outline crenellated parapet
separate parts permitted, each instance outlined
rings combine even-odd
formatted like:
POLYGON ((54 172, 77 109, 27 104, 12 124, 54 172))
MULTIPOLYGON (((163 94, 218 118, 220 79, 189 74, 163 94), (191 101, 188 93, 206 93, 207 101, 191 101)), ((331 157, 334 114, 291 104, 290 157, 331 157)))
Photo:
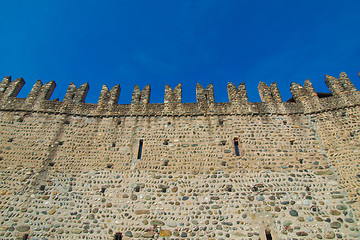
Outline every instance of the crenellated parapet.
POLYGON ((131 107, 131 115, 135 115, 138 113, 145 113, 148 107, 150 99, 150 95, 151 91, 150 85, 146 85, 141 91, 139 86, 135 85, 134 88, 132 96, 131 107))
POLYGON ((0 85, 1 97, 1 105, 6 104, 6 100, 7 101, 12 97, 16 97, 22 88, 24 86, 25 82, 23 78, 17 78, 16 80, 12 81, 11 82, 11 77, 5 77, 1 83, 0 85))
POLYGON ((64 98, 64 102, 75 103, 85 102, 85 99, 89 89, 89 87, 88 83, 86 83, 77 88, 74 83, 70 83, 68 89, 64 98))
POLYGON ((182 97, 182 84, 178 84, 173 90, 169 85, 166 84, 165 86, 164 101, 164 113, 167 114, 172 114, 178 112, 178 108, 180 107, 181 109, 182 97))
POLYGON ((245 84, 243 81, 237 88, 233 83, 229 82, 227 86, 228 96, 229 100, 231 104, 245 104, 245 105, 249 103, 249 101, 245 85, 245 84))
POLYGON ((281 97, 280 92, 276 83, 272 83, 269 87, 266 83, 262 82, 260 82, 258 86, 260 97, 262 101, 265 105, 265 107, 269 112, 278 113, 286 113, 286 108, 285 110, 284 104, 281 97))
POLYGON ((34 109, 41 109, 41 103, 45 100, 49 100, 56 86, 56 85, 54 81, 49 82, 44 85, 43 84, 40 80, 37 80, 28 96, 25 101, 25 105, 31 107, 32 105, 34 109))
POLYGON ((197 82, 196 89, 196 96, 198 108, 198 111, 204 114, 205 114, 209 111, 213 111, 214 109, 214 105, 215 101, 213 84, 212 83, 207 86, 206 89, 198 83, 197 82))
POLYGON ((99 112, 106 111, 113 111, 115 107, 118 102, 120 94, 121 89, 119 84, 115 85, 110 91, 107 86, 104 84, 100 93, 100 96, 97 105, 97 109, 99 112))
POLYGON ((360 94, 345 73, 341 73, 338 78, 326 75, 325 81, 331 93, 320 93, 316 92, 310 80, 306 80, 303 85, 292 83, 290 89, 293 96, 290 100, 284 102, 279 91, 277 84, 273 83, 269 86, 263 82, 259 82, 258 89, 262 103, 250 103, 244 82, 237 87, 232 83, 228 83, 227 90, 229 99, 229 103, 215 103, 213 83, 204 88, 201 84, 196 84, 196 103, 182 103, 182 85, 178 84, 173 90, 169 85, 165 85, 164 103, 150 103, 150 97, 151 89, 149 84, 141 90, 139 86, 135 85, 133 90, 131 104, 118 104, 119 97, 121 89, 119 84, 115 85, 111 90, 103 84, 97 104, 85 103, 86 96, 90 86, 86 83, 76 88, 75 83, 70 83, 63 101, 49 100, 56 86, 54 80, 44 84, 38 79, 35 83, 26 99, 17 97, 17 95, 26 82, 21 78, 11 81, 11 77, 5 77, 0 84, 0 109, 5 110, 34 111, 41 111, 54 113, 95 116, 155 116, 162 115, 169 116, 192 115, 213 115, 236 114, 291 114, 312 113, 350 106, 360 105, 360 94))
POLYGON ((309 79, 308 79, 304 82, 304 86, 302 86, 296 83, 291 83, 291 85, 290 89, 292 94, 295 101, 295 102, 299 103, 302 108, 304 113, 309 113, 309 112, 322 110, 322 107, 320 103, 319 98, 313 87, 313 86, 309 79))

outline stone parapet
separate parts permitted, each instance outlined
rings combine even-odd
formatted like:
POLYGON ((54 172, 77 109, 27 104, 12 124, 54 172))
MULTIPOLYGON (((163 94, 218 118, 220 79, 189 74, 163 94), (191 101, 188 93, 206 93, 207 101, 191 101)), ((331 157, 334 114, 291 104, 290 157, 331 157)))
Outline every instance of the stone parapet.
POLYGON ((97 104, 85 103, 86 95, 90 86, 86 83, 78 88, 71 82, 63 101, 49 100, 56 85, 54 81, 43 85, 39 79, 34 85, 31 91, 26 99, 16 97, 25 83, 21 77, 11 82, 11 77, 5 77, 0 84, 0 110, 17 111, 36 111, 76 115, 99 116, 170 116, 193 115, 227 115, 238 114, 242 115, 251 114, 297 114, 302 113, 306 114, 332 110, 345 107, 356 106, 360 104, 359 93, 349 79, 345 73, 341 73, 339 78, 326 76, 324 80, 332 93, 326 94, 317 93, 308 79, 303 86, 296 83, 291 84, 291 92, 293 96, 289 101, 284 103, 275 82, 269 86, 261 81, 258 88, 262 102, 253 103, 248 100, 245 84, 241 83, 238 88, 232 83, 227 83, 229 102, 221 103, 215 102, 213 85, 211 84, 205 89, 198 83, 196 87, 197 103, 182 103, 182 89, 180 84, 173 89, 166 84, 165 88, 164 103, 150 103, 150 85, 147 85, 142 91, 136 84, 133 91, 131 104, 118 104, 121 86, 117 85, 110 90, 104 84, 97 104))

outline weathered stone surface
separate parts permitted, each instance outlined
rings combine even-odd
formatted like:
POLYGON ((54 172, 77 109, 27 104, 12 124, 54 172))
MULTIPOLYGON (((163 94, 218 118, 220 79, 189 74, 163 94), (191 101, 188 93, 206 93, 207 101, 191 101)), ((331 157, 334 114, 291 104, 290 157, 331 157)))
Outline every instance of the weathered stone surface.
POLYGON ((359 205, 357 192, 360 167, 356 164, 359 151, 360 94, 351 84, 343 73, 338 79, 326 77, 332 95, 317 94, 308 80, 302 85, 292 84, 293 99, 284 103, 276 85, 259 84, 262 103, 249 102, 243 83, 238 87, 228 84, 229 102, 223 103, 215 102, 212 84, 206 88, 197 85, 196 103, 182 103, 180 85, 173 89, 167 85, 164 103, 149 103, 150 88, 134 88, 131 104, 117 104, 120 88, 116 86, 110 90, 104 85, 98 103, 85 103, 84 98, 88 88, 87 84, 78 87, 71 83, 63 101, 49 100, 54 83, 44 85, 38 80, 27 98, 17 98, 19 80, 12 83, 8 78, 0 83, 0 202, 0 239, 17 239, 21 233, 29 232, 31 238, 46 239, 55 238, 70 239, 75 238, 110 239, 118 232, 124 233, 124 239, 149 239, 158 233, 160 238, 219 239, 263 238, 265 224, 270 226, 279 239, 302 238, 326 238, 349 239, 358 234, 359 205))
POLYGON ((133 237, 133 235, 131 231, 126 231, 124 235, 128 237, 133 237))
POLYGON ((301 231, 303 232, 296 232, 296 235, 299 236, 307 236, 308 234, 308 233, 301 231))
POLYGON ((17 231, 21 232, 25 232, 29 230, 30 230, 30 226, 26 225, 19 225, 21 226, 17 226, 16 229, 17 231))
POLYGON ((72 228, 71 233, 75 234, 79 234, 83 232, 82 231, 81 229, 73 229, 72 228))
POLYGON ((166 237, 171 236, 171 231, 169 230, 161 230, 159 234, 160 237, 166 237))
POLYGON ((163 221, 159 220, 151 220, 150 223, 151 225, 164 226, 165 224, 163 221))
POLYGON ((135 210, 135 214, 137 215, 146 214, 150 214, 150 211, 148 210, 135 210))
POLYGON ((153 238, 154 234, 154 232, 150 231, 148 232, 146 232, 142 234, 142 237, 145 238, 153 238))
POLYGON ((335 237, 335 233, 333 232, 328 232, 325 236, 324 238, 327 239, 334 239, 335 237))
POLYGON ((339 222, 332 222, 330 225, 331 228, 337 229, 341 227, 341 223, 339 222))
POLYGON ((335 216, 342 214, 338 211, 336 210, 330 210, 330 214, 332 215, 336 215, 335 216))
POLYGON ((297 217, 298 216, 298 212, 295 210, 290 210, 289 214, 294 217, 297 217))
POLYGON ((292 221, 291 220, 288 220, 284 221, 283 225, 285 226, 289 226, 292 225, 292 221))

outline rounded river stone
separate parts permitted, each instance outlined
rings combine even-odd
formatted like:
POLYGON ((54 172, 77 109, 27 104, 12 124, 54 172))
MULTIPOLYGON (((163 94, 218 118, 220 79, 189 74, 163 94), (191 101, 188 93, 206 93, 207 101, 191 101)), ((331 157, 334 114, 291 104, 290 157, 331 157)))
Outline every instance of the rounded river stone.
POLYGON ((298 212, 295 210, 290 210, 290 212, 289 212, 291 216, 296 217, 298 216, 298 212))

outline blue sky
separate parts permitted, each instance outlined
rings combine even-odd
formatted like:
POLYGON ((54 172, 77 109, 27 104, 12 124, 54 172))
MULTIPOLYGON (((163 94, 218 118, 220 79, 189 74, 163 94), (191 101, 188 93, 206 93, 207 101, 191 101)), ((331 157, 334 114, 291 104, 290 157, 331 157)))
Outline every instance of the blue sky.
POLYGON ((103 83, 110 88, 117 84, 121 85, 120 103, 130 103, 134 84, 139 85, 141 89, 149 83, 152 90, 150 102, 163 102, 165 83, 174 88, 179 83, 183 83, 183 102, 196 102, 195 87, 197 82, 205 87, 210 83, 214 84, 216 102, 228 102, 226 88, 227 82, 239 83, 245 82, 251 101, 260 101, 257 86, 260 81, 267 83, 277 82, 284 101, 292 97, 289 88, 291 82, 302 84, 309 77, 318 92, 329 92, 323 80, 326 74, 338 77, 340 72, 345 71, 358 89, 360 89, 359 79, 357 75, 360 69, 360 0, 292 1, 188 0, 140 0, 95 1, 41 0, 0 0, 0 31, 0 76, 24 77, 26 84, 18 97, 26 97, 35 81, 39 78, 44 83, 55 79, 57 86, 51 98, 63 99, 70 81, 79 86, 87 81, 91 86, 85 102, 96 103, 103 83))

